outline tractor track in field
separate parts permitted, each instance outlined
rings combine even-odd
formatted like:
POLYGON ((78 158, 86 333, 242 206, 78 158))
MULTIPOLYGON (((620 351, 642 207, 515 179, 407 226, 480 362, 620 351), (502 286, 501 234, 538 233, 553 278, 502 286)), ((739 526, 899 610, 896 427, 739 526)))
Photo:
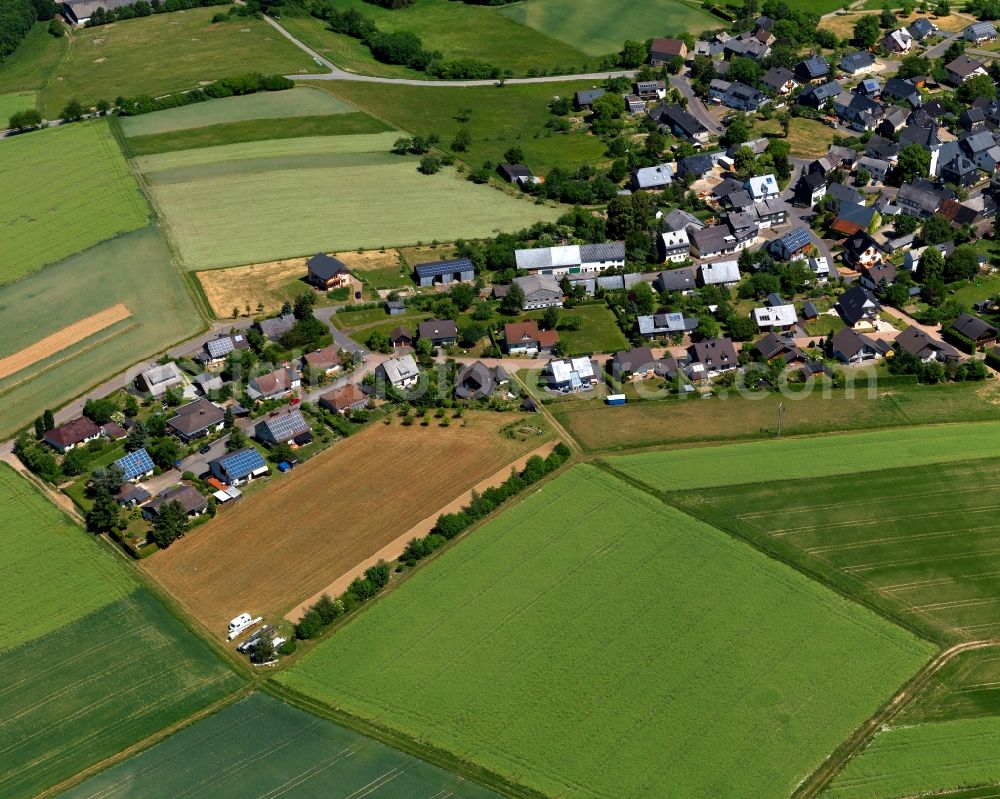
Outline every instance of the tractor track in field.
POLYGON ((926 664, 889 702, 842 743, 827 759, 823 764, 800 784, 792 795, 792 799, 810 799, 817 796, 825 789, 851 758, 861 751, 881 728, 901 713, 928 685, 933 677, 954 658, 968 651, 1000 646, 1000 637, 975 641, 962 642, 942 651, 926 664))

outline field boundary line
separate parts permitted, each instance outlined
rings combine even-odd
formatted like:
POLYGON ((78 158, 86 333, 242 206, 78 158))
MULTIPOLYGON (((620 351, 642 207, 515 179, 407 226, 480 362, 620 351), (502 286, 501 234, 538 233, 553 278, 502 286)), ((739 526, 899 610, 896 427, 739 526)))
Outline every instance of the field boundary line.
POLYGON ((302 602, 284 614, 284 618, 296 623, 307 608, 318 600, 324 593, 333 596, 337 596, 347 589, 354 577, 359 576, 370 566, 377 564, 379 560, 393 561, 400 556, 411 539, 429 534, 439 516, 445 513, 456 512, 471 499, 473 492, 480 493, 489 488, 498 486, 509 476, 512 469, 523 469, 528 460, 535 455, 545 458, 559 442, 554 439, 546 442, 509 463, 467 490, 420 521, 357 565, 345 571, 322 590, 302 602))

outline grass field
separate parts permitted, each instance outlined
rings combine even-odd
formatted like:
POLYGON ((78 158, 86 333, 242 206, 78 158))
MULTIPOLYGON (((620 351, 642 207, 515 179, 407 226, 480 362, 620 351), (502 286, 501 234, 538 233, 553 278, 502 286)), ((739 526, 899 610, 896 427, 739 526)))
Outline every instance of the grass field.
POLYGON ((503 8, 501 13, 518 23, 564 42, 592 56, 598 56, 620 51, 624 41, 628 39, 642 42, 651 37, 689 32, 695 34, 708 29, 726 28, 726 22, 695 5, 675 0, 647 0, 641 3, 628 2, 624 0, 528 0, 503 8))
MULTIPOLYGON (((358 0, 338 0, 337 9, 342 10, 353 9, 374 20, 380 29, 388 32, 407 31, 416 33, 428 49, 440 51, 445 59, 476 58, 521 76, 533 69, 546 71, 558 68, 574 71, 588 72, 597 66, 594 60, 575 46, 565 43, 560 36, 547 35, 532 28, 525 28, 487 5, 456 3, 449 0, 417 0, 408 8, 390 10, 358 0)), ((385 66, 376 61, 365 48, 356 43, 351 47, 336 42, 341 36, 328 31, 320 21, 300 18, 282 18, 282 24, 339 67, 364 74, 384 74, 385 66)), ((414 73, 406 77, 427 77, 422 73, 414 73)))
POLYGON ((1000 483, 1000 462, 991 459, 863 473, 863 469, 876 465, 857 459, 854 474, 844 474, 819 486, 814 479, 777 481, 680 496, 677 502, 715 525, 777 549, 798 551, 806 562, 817 562, 824 574, 831 575, 841 589, 868 598, 920 629, 933 629, 943 641, 978 640, 996 637, 1000 631, 997 609, 1000 605, 1000 524, 993 492, 1000 483))
POLYGON ((907 467, 993 457, 1000 445, 1000 424, 993 421, 967 424, 918 427, 831 436, 763 441, 617 456, 606 459, 613 468, 660 491, 672 491, 730 486, 774 480, 826 477, 880 469, 901 469, 907 467))
POLYGON ((357 83, 344 81, 325 85, 328 90, 396 126, 412 133, 426 135, 437 133, 446 147, 460 128, 467 127, 472 137, 468 151, 460 154, 463 161, 478 166, 485 160, 500 161, 504 152, 513 145, 521 146, 527 163, 537 174, 544 174, 556 164, 575 171, 583 161, 600 165, 606 149, 601 140, 584 132, 554 133, 545 126, 551 115, 547 104, 556 96, 567 96, 578 90, 592 87, 592 82, 568 82, 508 85, 501 89, 490 87, 456 88, 357 83), (460 122, 457 118, 464 109, 469 111, 468 121, 460 122))
POLYGON ((376 135, 276 140, 142 157, 136 161, 147 175, 151 193, 186 268, 197 270, 281 259, 328 251, 400 245, 423 240, 487 237, 497 231, 516 229, 558 216, 559 210, 468 182, 449 169, 428 177, 417 172, 417 158, 396 156, 388 152, 394 133, 376 135), (246 204, 245 197, 255 197, 254 204, 246 204))
POLYGON ((203 324, 180 275, 171 262, 171 254, 158 228, 145 228, 110 240, 10 285, 0 287, 0 303, 4 320, 4 336, 0 344, 0 358, 13 354, 83 318, 122 302, 131 313, 129 318, 40 361, 32 367, 0 381, 0 434, 7 436, 36 417, 42 408, 57 407, 135 362, 196 333, 203 324), (39 311, 40 298, 44 298, 45 313, 39 311))
POLYGON ((147 225, 150 212, 105 121, 94 121, 70 125, 0 141, 0 166, 5 186, 18 189, 0 194, 0 225, 4 230, 4 246, 0 256, 0 284, 8 283, 111 237, 147 225))
POLYGON ((6 463, 0 463, 0 548, 5 553, 0 568, 0 606, 5 610, 0 616, 0 653, 11 649, 62 627, 131 592, 136 584, 113 559, 110 553, 84 536, 76 524, 6 463))
POLYGON ((284 685, 494 771, 503 778, 553 796, 787 797, 794 786, 928 657, 931 647, 799 574, 591 466, 578 466, 507 511, 433 562, 277 678, 284 685))
POLYGON ((323 116, 355 112, 354 107, 328 94, 309 87, 299 87, 289 90, 215 99, 209 101, 132 117, 121 117, 120 122, 123 132, 128 138, 251 120, 323 116))
POLYGON ((852 398, 843 389, 831 390, 825 397, 820 387, 797 394, 760 393, 748 397, 723 390, 711 398, 699 399, 691 397, 635 402, 625 407, 609 409, 598 399, 583 399, 564 402, 553 407, 553 412, 586 449, 593 451, 627 450, 635 447, 774 437, 778 405, 783 402, 782 435, 805 435, 844 430, 873 430, 881 427, 995 419, 1000 392, 994 383, 931 386, 898 386, 878 390, 872 398, 866 388, 855 389, 852 398), (613 413, 615 424, 608 424, 613 413))
POLYGON ((1000 782, 1000 748, 996 745, 1000 732, 1000 717, 981 718, 896 728, 880 731, 864 751, 852 759, 821 796, 825 799, 895 799, 981 785, 995 785, 1000 782))
POLYGON ((0 716, 4 745, 0 753, 0 792, 5 798, 30 797, 201 709, 237 689, 241 681, 145 589, 139 590, 39 639, 0 656, 4 676, 0 716))
POLYGON ((332 799, 431 797, 461 799, 499 799, 498 795, 454 775, 327 721, 322 720, 261 694, 253 694, 173 736, 158 745, 62 794, 63 799, 123 799, 138 796, 148 799, 174 799, 179 796, 210 799, 244 799, 249 796, 274 797, 286 795, 332 799))
POLYGON ((317 72, 317 65, 302 51, 263 21, 250 17, 241 17, 213 24, 210 19, 220 9, 208 7, 138 18, 74 32, 68 57, 59 63, 54 76, 42 92, 42 108, 44 117, 55 118, 69 99, 76 98, 88 105, 102 98, 112 102, 116 97, 142 94, 157 95, 195 88, 201 83, 244 72, 278 73, 317 72))
MULTIPOLYGON (((47 32, 48 23, 41 22, 36 24, 22 41, 16 51, 0 64, 0 94, 9 94, 42 89, 55 69, 67 45, 67 37, 56 38, 47 32)), ((7 118, 3 117, 0 121, 6 126, 7 118)))
MULTIPOLYGON (((560 311, 560 318, 577 317, 581 319, 580 329, 575 331, 567 330, 559 330, 560 341, 570 355, 576 355, 614 352, 628 347, 628 343, 621 331, 613 314, 605 305, 586 305, 560 311)), ((544 311, 525 313, 525 318, 541 319, 544 311)))
POLYGON ((32 91, 23 91, 14 93, 0 95, 0 129, 6 128, 8 119, 16 112, 29 109, 34 108, 36 103, 36 92, 32 91))
POLYGON ((142 563, 150 573, 208 628, 222 632, 228 620, 248 608, 258 614, 281 615, 324 588, 469 489, 544 441, 543 437, 523 442, 500 436, 499 427, 519 417, 503 414, 471 413, 448 428, 375 424, 361 433, 338 444, 295 470, 293 478, 280 481, 223 513, 195 533, 142 563), (277 528, 260 520, 281 518, 277 528), (235 547, 246 554, 238 558, 230 557, 235 547))

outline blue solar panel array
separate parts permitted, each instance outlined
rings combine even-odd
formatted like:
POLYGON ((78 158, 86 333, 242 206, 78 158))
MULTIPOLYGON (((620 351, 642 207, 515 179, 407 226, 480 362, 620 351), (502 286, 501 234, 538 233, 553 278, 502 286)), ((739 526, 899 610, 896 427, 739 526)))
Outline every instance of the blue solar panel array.
POLYGON ((302 416, 300 411, 296 410, 292 410, 287 413, 273 418, 267 419, 266 423, 274 439, 278 441, 284 441, 292 438, 297 435, 310 429, 302 416))
POLYGON ((266 463, 260 453, 255 448, 246 448, 235 452, 218 459, 230 479, 243 479, 259 468, 266 467, 266 463))
POLYGON ((154 465, 147 451, 144 448, 130 453, 114 462, 123 471, 125 480, 131 480, 154 470, 154 465))

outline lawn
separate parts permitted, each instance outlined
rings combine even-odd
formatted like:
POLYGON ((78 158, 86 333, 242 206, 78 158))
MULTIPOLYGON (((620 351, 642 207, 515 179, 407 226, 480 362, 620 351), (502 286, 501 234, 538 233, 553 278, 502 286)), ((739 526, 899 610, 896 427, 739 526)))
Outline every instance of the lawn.
POLYGON ((10 285, 0 287, 0 304, 4 317, 4 337, 0 345, 0 357, 9 356, 76 321, 121 302, 132 313, 129 318, 40 361, 33 366, 0 381, 0 402, 5 410, 0 418, 0 434, 9 435, 35 418, 43 407, 56 408, 134 363, 196 333, 204 325, 179 272, 172 264, 170 251, 158 228, 145 228, 110 240, 10 285))
POLYGON ((45 636, 0 656, 0 662, 5 678, 0 714, 4 745, 0 753, 0 794, 7 798, 30 797, 135 744, 235 691, 242 681, 145 589, 141 589, 45 636))
MULTIPOLYGON (((55 69, 67 46, 67 37, 56 38, 48 34, 48 22, 38 22, 31 30, 14 53, 7 57, 0 65, 0 94, 9 94, 42 89, 55 69)), ((6 128, 7 117, 1 117, 0 120, 6 128)))
POLYGON ((707 12, 694 3, 686 3, 679 0, 647 0, 639 4, 627 0, 528 0, 503 8, 502 14, 525 26, 562 41, 592 56, 600 56, 620 51, 625 40, 644 41, 649 38, 687 32, 697 34, 704 30, 726 28, 725 21, 707 12))
MULTIPOLYGON (((802 393, 749 392, 745 396, 734 391, 719 391, 711 398, 650 399, 615 408, 606 408, 599 399, 580 399, 559 403, 552 411, 588 451, 618 451, 644 447, 774 437, 776 429, 778 405, 783 404, 782 435, 809 435, 825 432, 872 429, 944 422, 989 420, 997 418, 993 402, 1000 396, 994 383, 898 386, 875 391, 871 397, 867 388, 854 388, 852 397, 846 390, 806 386, 802 393)), ((643 388, 653 398, 658 384, 650 380, 643 388)))
MULTIPOLYGON (((561 40, 561 36, 547 35, 531 28, 525 28, 487 5, 458 3, 447 0, 418 0, 406 8, 389 10, 362 0, 338 0, 338 10, 355 10, 374 21, 385 32, 408 31, 418 35, 427 49, 440 51, 445 60, 476 58, 522 77, 530 70, 547 71, 557 69, 586 72, 596 68, 597 63, 580 49, 561 40)), ((286 17, 281 23, 297 34, 305 32, 305 41, 338 66, 365 74, 382 74, 383 65, 376 61, 364 47, 347 49, 333 41, 340 36, 326 30, 320 21, 286 17), (347 64, 336 59, 339 54, 348 55, 347 64)), ((415 77, 426 76, 416 72, 415 77)))
MULTIPOLYGON (((852 759, 821 796, 825 799, 892 799, 1000 783, 1000 748, 996 745, 1000 734, 1000 717, 981 718, 894 728, 880 731, 864 751, 852 759)), ((987 795, 996 796, 992 791, 987 795)))
POLYGON ((498 774, 497 782, 510 781, 550 796, 783 797, 930 655, 931 646, 775 561, 593 467, 583 465, 557 478, 445 553, 275 679, 285 686, 498 774))
POLYGON ((269 616, 284 614, 340 578, 481 481, 543 443, 544 438, 524 442, 500 436, 498 429, 518 416, 472 412, 448 428, 375 424, 361 433, 335 445, 295 470, 294 477, 266 487, 165 551, 143 561, 143 566, 209 629, 223 632, 229 619, 246 610, 269 616), (238 558, 228 556, 236 547, 245 554, 238 558), (268 521, 280 519, 280 532, 268 521))
MULTIPOLYGON (((805 437, 680 449, 611 457, 606 460, 613 468, 660 491, 670 491, 740 485, 775 480, 828 477, 875 469, 894 469, 992 457, 1000 446, 1000 422, 981 422, 956 425, 940 425, 817 437, 805 437)), ((620 407, 608 411, 616 415, 620 407)))
POLYGON ((252 120, 324 116, 354 112, 356 108, 326 93, 307 86, 290 90, 214 99, 204 102, 132 117, 121 117, 120 122, 123 133, 129 138, 252 120))
POLYGON ((997 554, 1000 549, 1000 504, 993 493, 1000 484, 1000 461, 974 460, 864 472, 876 464, 855 457, 855 471, 818 485, 815 479, 777 481, 691 495, 679 494, 677 501, 711 523, 814 567, 844 590, 872 602, 889 613, 945 642, 993 638, 1000 632, 996 610, 1000 602, 1000 581, 997 554))
POLYGON ((11 282, 111 237, 143 226, 149 222, 150 211, 108 126, 107 121, 92 121, 41 131, 0 141, 0 168, 7 190, 0 194, 0 225, 4 230, 4 246, 0 256, 0 285, 11 282))
POLYGON ((515 144, 524 150, 526 163, 538 174, 543 174, 556 165, 575 171, 584 162, 601 164, 606 147, 600 140, 583 132, 555 133, 545 126, 551 115, 547 104, 556 96, 571 96, 575 91, 592 87, 592 82, 565 82, 465 88, 374 84, 344 81, 325 85, 328 90, 396 126, 413 134, 439 134, 443 147, 447 147, 460 128, 466 127, 473 138, 468 151, 458 154, 464 162, 478 166, 485 160, 501 161, 504 152, 515 144), (467 122, 458 121, 463 111, 469 112, 467 122))
POLYGON ((318 251, 337 251, 407 244, 434 239, 479 238, 557 218, 559 210, 466 181, 449 168, 430 176, 417 172, 417 158, 392 155, 389 150, 394 133, 368 136, 317 137, 259 142, 146 156, 136 160, 147 176, 151 194, 185 267, 198 270, 310 255, 318 251))
POLYGON ((6 128, 8 119, 15 113, 20 111, 34 108, 36 103, 36 92, 32 91, 22 91, 17 93, 5 94, 0 94, 0 129, 6 128))
POLYGON ((501 799, 498 795, 436 767, 325 720, 320 719, 257 692, 192 725, 150 749, 90 779, 62 795, 63 799, 116 799, 139 796, 149 799, 173 799, 182 795, 191 799, 243 799, 249 796, 282 796, 291 786, 296 796, 332 799, 415 797, 453 797, 457 799, 501 799))
MULTIPOLYGON (((590 355, 596 353, 611 353, 628 348, 628 342, 618 326, 615 316, 605 305, 595 304, 560 310, 560 320, 569 317, 577 317, 582 321, 579 330, 559 330, 560 342, 569 355, 590 355)), ((541 319, 545 311, 524 313, 524 318, 541 319)))
POLYGON ((262 20, 251 17, 235 17, 220 23, 210 23, 219 8, 208 7, 155 15, 74 31, 68 57, 59 63, 53 76, 42 92, 42 111, 47 118, 55 118, 71 97, 90 105, 101 99, 112 101, 117 97, 142 94, 157 95, 185 90, 222 77, 253 71, 269 74, 315 73, 318 68, 311 58, 262 20))
POLYGON ((136 584, 115 562, 111 554, 84 535, 76 524, 6 463, 0 463, 0 546, 5 555, 0 566, 0 606, 5 610, 0 617, 0 653, 15 648, 73 622, 131 592, 136 584))

